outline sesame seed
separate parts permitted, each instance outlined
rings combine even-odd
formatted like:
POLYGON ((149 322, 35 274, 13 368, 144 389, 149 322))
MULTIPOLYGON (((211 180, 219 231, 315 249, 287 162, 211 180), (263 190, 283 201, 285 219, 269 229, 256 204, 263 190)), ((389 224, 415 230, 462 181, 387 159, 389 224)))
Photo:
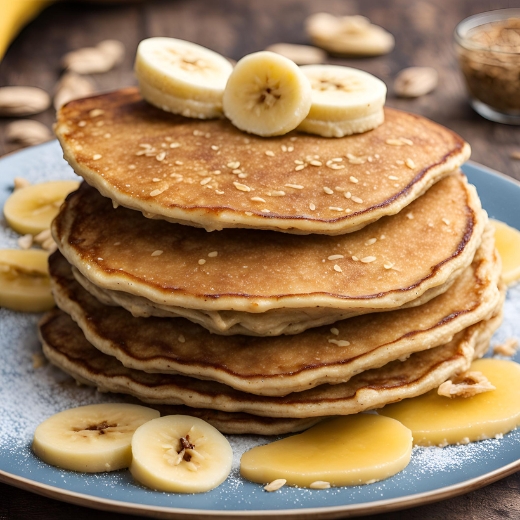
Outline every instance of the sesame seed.
POLYGON ((405 162, 406 166, 410 169, 414 169, 415 168, 415 164, 413 160, 411 158, 407 158, 405 162))
POLYGON ((272 157, 276 156, 275 155, 273 151, 269 150, 267 150, 266 152, 265 150, 265 155, 272 157))
POLYGON ((237 182, 233 182, 233 184, 236 188, 237 190, 245 192, 250 192, 251 190, 252 189, 248 186, 237 182))
POLYGON ((352 256, 352 260, 355 261, 359 261, 359 258, 356 256, 352 256))
POLYGON ((387 270, 392 268, 395 264, 391 262, 388 262, 384 263, 384 268, 387 269, 387 270))
POLYGON ((208 257, 213 258, 218 256, 218 251, 213 251, 209 253, 208 252, 208 257))
POLYGON ((344 193, 344 195, 346 199, 350 199, 352 196, 351 192, 348 192, 348 191, 344 193))
POLYGON ((303 161, 299 160, 295 160, 294 163, 298 165, 303 165, 304 163, 303 161))
POLYGON ((219 170, 214 170, 212 173, 215 175, 220 175, 221 173, 221 171, 219 170))
POLYGON ((236 169, 238 169, 240 167, 240 163, 241 162, 235 161, 227 164, 227 167, 233 170, 236 169))
POLYGON ((336 328, 334 327, 330 329, 330 332, 335 335, 339 335, 339 330, 336 328))
POLYGON ((281 148, 282 152, 287 152, 288 150, 286 145, 281 145, 281 148))
POLYGON ((406 217, 411 220, 414 219, 414 216, 412 212, 410 212, 406 214, 406 217))
POLYGON ((304 188, 304 186, 295 184, 286 184, 283 186, 296 189, 300 190, 304 188))
POLYGON ((363 200, 360 198, 356 196, 352 196, 351 199, 353 202, 361 204, 362 202, 363 204, 363 200))
POLYGON ((153 178, 152 181, 152 182, 156 183, 154 182, 159 182, 163 179, 157 178, 153 178))
POLYGON ((265 203, 266 201, 266 200, 260 197, 256 196, 254 197, 253 197, 249 200, 256 202, 260 202, 265 203))
POLYGON ((89 112, 89 116, 93 118, 104 114, 104 110, 100 109, 94 109, 89 112))
POLYGON ((413 146, 413 141, 409 139, 402 137, 400 139, 403 143, 408 145, 413 146))
POLYGON ((329 209, 329 210, 333 211, 337 211, 341 212, 344 211, 343 208, 330 206, 329 209))
POLYGON ((442 218, 442 222, 447 225, 450 225, 450 220, 449 220, 446 218, 442 218))
POLYGON ((316 481, 312 483, 308 486, 312 489, 329 489, 331 486, 329 482, 323 481, 316 481))
POLYGON ((286 484, 286 479, 276 479, 264 487, 264 490, 268 492, 272 492, 276 491, 282 487, 286 484))
POLYGON ((215 193, 219 195, 221 195, 225 193, 224 191, 219 190, 215 190, 215 193))
POLYGON ((87 123, 85 122, 87 121, 79 121, 78 123, 78 127, 85 127, 87 123))
POLYGON ((316 209, 316 208, 315 204, 311 203, 309 204, 309 208, 311 211, 315 211, 316 209))
POLYGON ((376 257, 374 256, 368 256, 361 259, 362 264, 363 263, 370 263, 375 261, 376 259, 376 257))
POLYGON ((99 257, 96 259, 99 261, 103 261, 103 258, 99 257))
POLYGON ((206 262, 206 260, 204 259, 199 259, 198 262, 199 265, 204 265, 206 262))
POLYGON ((158 195, 159 195, 165 191, 169 188, 169 185, 165 185, 163 188, 154 190, 151 193, 150 191, 150 196, 154 197, 158 195))
POLYGON ((163 254, 163 251, 162 250, 155 250, 151 255, 152 257, 161 256, 159 255, 163 254))
POLYGON ((239 175, 238 173, 238 178, 242 178, 241 179, 249 177, 248 176, 248 174, 244 173, 240 173, 239 175))
POLYGON ((367 246, 374 244, 377 240, 377 238, 372 238, 368 240, 365 243, 366 247, 367 246))
POLYGON ((323 186, 323 190, 326 194, 330 194, 328 195, 335 193, 330 188, 325 186, 324 188, 323 186))
POLYGON ((177 148, 181 146, 181 144, 177 142, 172 142, 174 143, 170 143, 170 145, 169 145, 171 149, 173 149, 177 148))
POLYGON ((388 177, 390 180, 398 180, 398 177, 391 175, 388 177))
POLYGON ((294 150, 294 146, 289 146, 287 149, 288 152, 293 152, 294 150))
POLYGON ((335 264, 333 268, 335 271, 341 273, 342 271, 341 267, 339 265, 335 264))
POLYGON ((309 164, 313 166, 320 167, 318 166, 322 166, 322 163, 319 161, 315 160, 311 160, 309 164))
POLYGON ((341 162, 344 160, 340 157, 337 157, 330 160, 333 162, 341 162))
POLYGON ((92 158, 92 159, 96 161, 102 158, 102 155, 98 154, 94 154, 92 158))
POLYGON ((386 239, 386 237, 383 233, 380 237, 380 240, 382 240, 386 239))
POLYGON ((178 337, 178 341, 182 343, 186 342, 185 341, 185 337, 183 335, 179 335, 178 337))
POLYGON ((357 178, 353 176, 350 176, 349 180, 353 183, 357 184, 359 182, 357 178))
POLYGON ((264 213, 270 213, 270 210, 268 209, 262 209, 261 212, 264 213))
POLYGON ((204 178, 204 179, 200 181, 200 185, 204 185, 203 186, 209 183, 209 181, 210 183, 212 179, 211 177, 208 177, 204 178))
POLYGON ((305 165, 303 164, 301 165, 299 165, 295 167, 295 171, 300 171, 304 169, 305 167, 305 165))
POLYGON ((237 169, 232 170, 233 175, 234 174, 238 174, 242 173, 242 170, 237 168, 237 169))
POLYGON ((399 139, 387 139, 386 142, 386 144, 394 146, 401 146, 405 144, 399 139))
POLYGON ((185 164, 181 161, 177 160, 175 161, 175 165, 180 165, 178 166, 185 164))
POLYGON ((349 346, 350 344, 350 342, 346 340, 341 340, 329 339, 328 342, 334 344, 338 346, 349 346))
POLYGON ((215 145, 213 145, 212 144, 211 149, 215 151, 219 150, 219 146, 215 145))
POLYGON ((331 260, 343 259, 344 257, 344 255, 338 254, 336 255, 332 255, 328 257, 328 261, 329 260, 333 261, 331 260))
POLYGON ((270 196, 276 197, 281 196, 285 196, 285 192, 280 190, 273 190, 275 191, 268 192, 267 195, 270 196))

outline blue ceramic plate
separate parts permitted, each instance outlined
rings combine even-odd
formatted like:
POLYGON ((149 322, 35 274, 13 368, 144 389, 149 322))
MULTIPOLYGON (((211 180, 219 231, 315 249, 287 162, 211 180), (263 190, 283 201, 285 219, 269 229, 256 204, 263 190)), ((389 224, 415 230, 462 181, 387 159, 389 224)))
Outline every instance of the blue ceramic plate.
MULTIPOLYGON (((221 518, 272 517, 294 518, 302 516, 328 518, 378 512, 431 502, 466 492, 494 481, 520 469, 520 428, 506 435, 503 439, 483 441, 464 446, 452 446, 444 448, 414 448, 411 462, 405 470, 390 479, 370 485, 322 490, 283 488, 275 493, 266 493, 261 486, 242 480, 237 472, 241 451, 266 440, 259 437, 229 436, 236 455, 233 471, 229 479, 217 489, 200 495, 181 495, 156 492, 144 488, 135 483, 127 471, 90 475, 66 471, 49 466, 37 459, 30 450, 32 434, 37 424, 53 413, 77 405, 114 400, 113 396, 100 394, 89 388, 78 387, 51 365, 33 368, 33 358, 40 350, 35 331, 38 317, 0 309, 0 480, 7 483, 62 500, 102 509, 166 518, 190 518, 217 517, 221 518)), ((62 158, 58 142, 52 142, 6 157, 0 161, 0 207, 10 193, 14 177, 21 176, 33 182, 76 177, 62 158)), ((463 169, 478 190, 485 208, 491 216, 520 229, 520 184, 479 165, 468 163, 463 169)), ((520 337, 519 311, 520 307, 520 286, 509 291, 505 309, 506 317, 503 325, 495 337, 496 342, 512 336, 520 337)), ((17 235, 2 224, 0 231, 0 248, 16 247, 17 235)))

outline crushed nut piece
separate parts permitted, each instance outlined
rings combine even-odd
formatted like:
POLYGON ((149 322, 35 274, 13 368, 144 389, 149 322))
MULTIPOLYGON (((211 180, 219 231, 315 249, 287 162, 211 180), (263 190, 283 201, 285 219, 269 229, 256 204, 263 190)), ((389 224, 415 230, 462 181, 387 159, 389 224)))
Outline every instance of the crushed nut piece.
POLYGON ((278 490, 286 484, 286 479, 276 479, 270 483, 265 486, 264 485, 264 490, 268 492, 273 492, 278 490))
POLYGON ((501 344, 497 345, 493 347, 493 355, 499 355, 509 357, 513 356, 516 352, 518 348, 519 344, 518 339, 510 337, 501 344))
POLYGON ((465 372, 441 384, 438 389, 438 394, 447 397, 462 397, 467 398, 478 394, 496 389, 481 372, 474 371, 472 372, 465 372))
POLYGON ((14 180, 14 188, 15 192, 17 190, 31 185, 30 181, 27 180, 27 179, 20 177, 15 177, 14 180))
POLYGON ((18 239, 17 243, 20 248, 26 250, 30 248, 32 246, 33 242, 33 236, 30 234, 26 234, 18 239))

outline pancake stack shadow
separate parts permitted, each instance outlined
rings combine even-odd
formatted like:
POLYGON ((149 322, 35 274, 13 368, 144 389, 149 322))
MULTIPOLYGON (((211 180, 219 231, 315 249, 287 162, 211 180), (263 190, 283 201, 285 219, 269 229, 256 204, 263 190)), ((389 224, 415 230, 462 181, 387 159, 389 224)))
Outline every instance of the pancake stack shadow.
POLYGON ((469 148, 458 135, 421 117, 387 108, 384 125, 364 134, 330 139, 294 132, 274 139, 246 135, 224 120, 195 120, 167 114, 143 102, 136 89, 127 89, 70 103, 59 111, 56 131, 68 162, 86 182, 68 197, 52 227, 59 250, 49 258, 56 309, 45 316, 39 327, 46 357, 81 382, 96 386, 100 391, 123 393, 163 408, 164 413, 185 413, 202 417, 225 433, 278 434, 302 430, 328 416, 357 413, 428 392, 456 374, 467 370, 472 360, 483 355, 500 321, 503 297, 493 235, 476 192, 457 168, 469 157, 469 148))

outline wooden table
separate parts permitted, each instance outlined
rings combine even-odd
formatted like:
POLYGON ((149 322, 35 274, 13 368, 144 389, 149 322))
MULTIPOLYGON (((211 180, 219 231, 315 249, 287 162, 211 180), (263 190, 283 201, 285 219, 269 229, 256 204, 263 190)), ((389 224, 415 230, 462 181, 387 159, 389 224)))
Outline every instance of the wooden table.
MULTIPOLYGON (((468 103, 452 48, 452 33, 457 22, 469 15, 491 9, 511 7, 511 0, 437 0, 433 1, 385 0, 364 0, 357 3, 349 0, 226 0, 149 0, 142 3, 91 3, 65 2, 51 6, 24 30, 10 48, 0 66, 0 85, 36 85, 52 93, 60 74, 60 58, 66 51, 95 44, 106 38, 117 38, 126 45, 127 52, 124 62, 113 71, 91 77, 100 92, 136 83, 131 69, 138 41, 150 36, 170 36, 194 41, 235 59, 277 42, 308 43, 303 28, 304 17, 316 11, 326 11, 338 14, 363 14, 396 35, 396 48, 391 54, 378 58, 354 60, 331 59, 330 62, 358 67, 377 75, 389 85, 388 105, 422 114, 458 132, 472 145, 472 159, 520 180, 520 161, 511 159, 511 152, 520 150, 520 128, 488 122, 473 112, 468 103), (431 94, 415 100, 396 99, 392 91, 392 81, 398 71, 410 65, 433 65, 440 74, 439 87, 431 94)), ((388 520, 401 518, 416 519, 520 519, 520 472, 487 487, 456 498, 399 512, 368 517, 388 520)), ((0 485, 0 520, 31 519, 86 519, 95 514, 98 520, 136 518, 118 514, 99 512, 45 498, 5 485, 0 485)), ((9 120, 0 118, 0 155, 12 151, 13 147, 5 142, 4 131, 9 120)), ((54 111, 50 110, 33 118, 50 126, 54 119, 54 111)))

